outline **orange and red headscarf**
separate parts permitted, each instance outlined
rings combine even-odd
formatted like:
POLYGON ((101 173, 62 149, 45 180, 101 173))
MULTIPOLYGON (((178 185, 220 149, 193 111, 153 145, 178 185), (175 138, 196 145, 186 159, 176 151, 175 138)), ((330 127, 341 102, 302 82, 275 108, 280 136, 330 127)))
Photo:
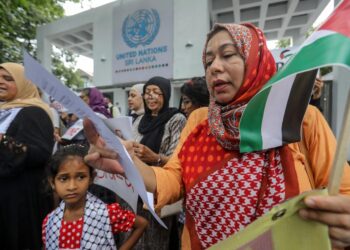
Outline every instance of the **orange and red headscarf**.
POLYGON ((266 40, 262 31, 251 24, 215 24, 208 36, 203 53, 203 65, 205 65, 206 57, 206 48, 208 42, 214 34, 220 30, 225 30, 229 33, 238 52, 245 62, 245 75, 241 86, 231 102, 224 106, 217 104, 212 95, 209 107, 209 123, 211 131, 216 137, 219 143, 226 149, 239 149, 239 130, 238 132, 239 121, 245 106, 252 97, 257 94, 266 83, 274 74, 276 71, 275 61, 266 44, 266 40))

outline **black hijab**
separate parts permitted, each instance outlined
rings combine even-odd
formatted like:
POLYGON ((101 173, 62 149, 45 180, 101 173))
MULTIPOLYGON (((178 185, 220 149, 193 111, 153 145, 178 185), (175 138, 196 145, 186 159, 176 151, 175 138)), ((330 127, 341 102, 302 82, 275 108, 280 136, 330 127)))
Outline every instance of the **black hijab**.
POLYGON ((145 93, 146 87, 150 85, 154 85, 159 87, 163 95, 164 100, 163 105, 157 116, 152 116, 151 110, 147 106, 144 99, 145 113, 140 122, 138 129, 139 133, 143 135, 143 137, 140 142, 142 144, 148 147, 156 153, 159 153, 163 135, 164 135, 165 124, 177 113, 179 113, 178 109, 174 108, 169 108, 169 102, 171 94, 171 89, 170 80, 158 76, 154 77, 147 81, 143 88, 143 93, 145 93))

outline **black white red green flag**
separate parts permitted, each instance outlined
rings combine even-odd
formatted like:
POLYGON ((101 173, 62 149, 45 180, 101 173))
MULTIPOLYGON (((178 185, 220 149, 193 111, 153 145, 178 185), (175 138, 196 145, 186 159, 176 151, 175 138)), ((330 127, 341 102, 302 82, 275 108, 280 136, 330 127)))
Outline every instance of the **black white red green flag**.
POLYGON ((309 102, 317 69, 326 66, 338 65, 350 69, 350 0, 343 0, 333 12, 326 22, 322 25, 301 45, 296 53, 282 69, 276 73, 264 87, 248 104, 242 116, 240 124, 240 152, 248 152, 272 148, 300 140, 300 132, 302 120, 309 102))

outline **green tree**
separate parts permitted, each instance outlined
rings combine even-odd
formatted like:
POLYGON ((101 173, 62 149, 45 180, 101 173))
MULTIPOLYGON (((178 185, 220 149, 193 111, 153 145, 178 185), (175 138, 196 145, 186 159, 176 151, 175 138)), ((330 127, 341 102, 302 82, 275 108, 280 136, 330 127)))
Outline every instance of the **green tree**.
POLYGON ((84 84, 84 82, 80 75, 76 73, 73 69, 74 68, 68 68, 62 63, 62 59, 60 58, 65 58, 65 61, 72 64, 75 64, 76 60, 76 56, 71 53, 71 52, 64 50, 60 51, 62 52, 56 52, 53 54, 52 63, 53 67, 52 71, 54 75, 69 87, 74 89, 75 88, 82 88, 84 84))
MULTIPOLYGON (((22 60, 22 52, 25 50, 35 57, 36 55, 36 28, 41 25, 48 23, 63 17, 65 12, 60 4, 67 1, 76 2, 80 2, 80 0, 1 0, 0 5, 0 62, 16 62, 20 63, 22 60)), ((53 59, 53 71, 64 83, 68 83, 80 86, 82 80, 74 71, 72 67, 66 67, 60 59, 60 54, 55 53, 52 55, 53 59)), ((61 53, 68 55, 67 58, 70 58, 74 65, 75 59, 68 51, 64 51, 61 53)))
POLYGON ((291 39, 289 38, 285 38, 287 39, 282 39, 277 41, 276 43, 276 47, 279 48, 286 48, 291 46, 291 39))

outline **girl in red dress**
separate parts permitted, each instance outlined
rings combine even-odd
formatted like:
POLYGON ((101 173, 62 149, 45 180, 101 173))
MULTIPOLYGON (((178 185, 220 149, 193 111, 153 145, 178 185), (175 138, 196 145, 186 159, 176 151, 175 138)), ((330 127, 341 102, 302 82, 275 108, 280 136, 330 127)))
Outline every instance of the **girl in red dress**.
POLYGON ((60 204, 56 209, 46 216, 42 226, 43 242, 46 249, 117 249, 113 235, 120 232, 125 232, 134 229, 130 236, 119 249, 130 249, 135 245, 147 226, 148 222, 142 217, 136 215, 130 211, 124 210, 116 203, 107 205, 97 198, 88 192, 89 185, 92 184, 94 175, 93 169, 84 162, 84 157, 87 152, 87 148, 83 146, 73 144, 62 148, 54 154, 49 164, 49 182, 52 188, 62 200, 60 204))

